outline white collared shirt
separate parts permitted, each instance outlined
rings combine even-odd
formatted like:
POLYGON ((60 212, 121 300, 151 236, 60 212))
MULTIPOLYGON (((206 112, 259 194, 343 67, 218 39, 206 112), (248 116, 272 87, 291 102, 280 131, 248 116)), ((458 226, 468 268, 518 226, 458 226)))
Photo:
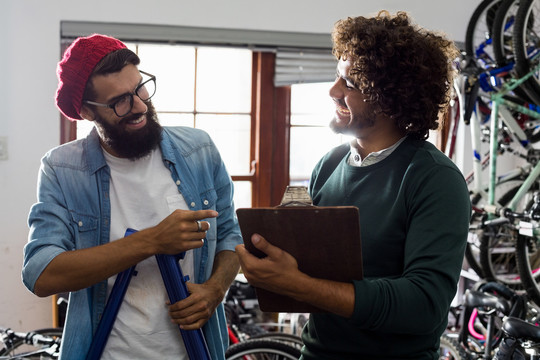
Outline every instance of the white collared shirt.
POLYGON ((369 166, 381 161, 387 157, 405 140, 406 136, 399 140, 391 146, 385 149, 375 152, 369 153, 363 160, 354 144, 357 141, 354 139, 350 142, 351 153, 347 161, 349 165, 358 167, 369 166))

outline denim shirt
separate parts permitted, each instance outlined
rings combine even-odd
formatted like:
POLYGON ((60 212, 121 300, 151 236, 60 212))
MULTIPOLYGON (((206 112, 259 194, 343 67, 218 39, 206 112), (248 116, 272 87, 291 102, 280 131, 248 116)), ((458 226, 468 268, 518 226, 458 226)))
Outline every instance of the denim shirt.
MULTIPOLYGON (((109 195, 110 171, 102 152, 97 132, 94 128, 86 138, 67 143, 48 152, 42 159, 38 180, 38 202, 31 207, 28 221, 30 229, 29 240, 24 249, 22 276, 25 286, 33 293, 36 280, 52 259, 63 252, 97 246, 109 242, 111 213, 109 195)), ((200 130, 186 127, 164 127, 160 145, 165 166, 170 169, 172 178, 191 210, 212 209, 219 213, 218 218, 204 219, 211 224, 203 247, 194 250, 194 283, 203 283, 210 277, 215 256, 219 251, 233 250, 242 240, 233 204, 233 188, 232 181, 225 168, 217 149, 208 134, 200 130)), ((106 303, 107 279, 88 288, 70 293, 60 359, 76 360, 85 358, 106 303)), ((212 359, 223 359, 228 343, 228 338, 223 305, 221 304, 203 329, 212 359)))

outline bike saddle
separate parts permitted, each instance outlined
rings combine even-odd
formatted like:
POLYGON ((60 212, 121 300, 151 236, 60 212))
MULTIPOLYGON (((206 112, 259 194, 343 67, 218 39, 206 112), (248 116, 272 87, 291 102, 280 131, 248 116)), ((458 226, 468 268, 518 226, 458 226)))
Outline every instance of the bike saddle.
POLYGON ((503 324, 503 329, 506 334, 512 337, 531 340, 536 342, 540 341, 540 328, 524 320, 517 318, 512 317, 508 317, 503 324))
POLYGON ((510 314, 511 306, 509 301, 491 294, 472 290, 468 290, 465 295, 465 305, 470 307, 477 308, 483 307, 495 309, 501 312, 506 315, 510 314))

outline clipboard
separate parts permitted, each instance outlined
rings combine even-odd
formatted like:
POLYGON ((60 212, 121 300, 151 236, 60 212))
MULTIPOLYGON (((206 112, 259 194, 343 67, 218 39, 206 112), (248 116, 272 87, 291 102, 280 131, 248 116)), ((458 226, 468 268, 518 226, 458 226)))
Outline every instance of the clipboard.
MULTIPOLYGON (((272 244, 288 252, 297 260, 300 271, 314 277, 343 282, 362 279, 363 275, 359 217, 358 208, 351 206, 319 207, 294 201, 292 206, 283 205, 276 207, 254 208, 242 208, 236 210, 244 243, 247 250, 260 258, 266 255, 256 249, 251 242, 251 236, 255 233, 259 234, 272 244)), ((256 287, 260 310, 267 312, 295 312, 308 313, 325 311, 306 303, 256 287)))

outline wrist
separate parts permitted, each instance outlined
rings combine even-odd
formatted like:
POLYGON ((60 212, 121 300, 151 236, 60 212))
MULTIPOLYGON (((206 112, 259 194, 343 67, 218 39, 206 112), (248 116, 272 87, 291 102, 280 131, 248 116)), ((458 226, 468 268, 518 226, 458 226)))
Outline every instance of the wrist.
POLYGON ((131 238, 127 240, 131 243, 128 245, 132 248, 137 249, 145 258, 161 253, 160 249, 156 246, 157 242, 152 240, 156 235, 152 228, 148 228, 134 233, 128 236, 131 238))

